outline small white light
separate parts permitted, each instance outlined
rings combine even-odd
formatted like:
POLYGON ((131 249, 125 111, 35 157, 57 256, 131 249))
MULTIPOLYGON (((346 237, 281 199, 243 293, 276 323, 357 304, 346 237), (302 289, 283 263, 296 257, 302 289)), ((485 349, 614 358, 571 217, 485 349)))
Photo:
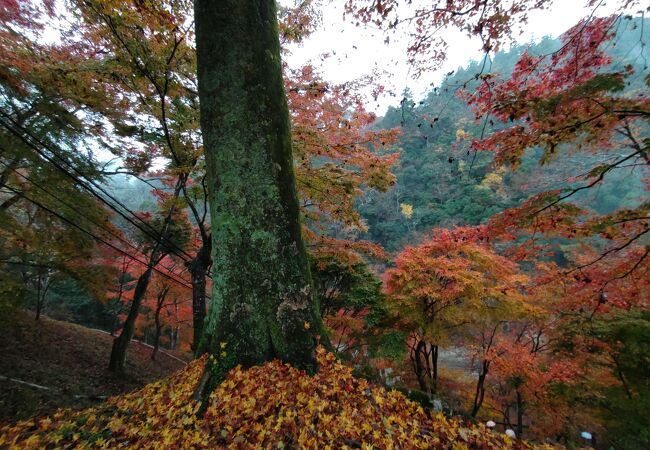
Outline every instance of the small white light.
POLYGON ((515 438, 516 437, 516 433, 511 429, 507 429, 505 432, 506 435, 511 438, 515 438))
POLYGON ((493 428, 497 425, 496 424, 494 421, 490 420, 486 422, 486 426, 489 428, 493 428))
POLYGON ((584 432, 581 432, 581 437, 584 439, 588 440, 592 440, 592 434, 586 431, 582 431, 584 432))

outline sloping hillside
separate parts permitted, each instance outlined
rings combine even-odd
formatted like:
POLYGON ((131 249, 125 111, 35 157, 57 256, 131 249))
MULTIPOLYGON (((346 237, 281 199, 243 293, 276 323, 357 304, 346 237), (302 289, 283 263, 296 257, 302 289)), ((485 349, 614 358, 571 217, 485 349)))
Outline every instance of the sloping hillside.
POLYGON ((60 407, 84 407, 93 405, 107 396, 131 391, 167 375, 183 367, 184 363, 166 354, 159 354, 156 361, 150 361, 151 348, 137 342, 132 343, 127 360, 127 377, 118 377, 106 372, 112 341, 111 336, 100 331, 43 317, 38 322, 27 312, 13 311, 9 314, 2 314, 0 320, 2 335, 0 345, 0 421, 11 421, 35 415, 48 414, 60 407), (31 386, 25 383, 47 387, 48 389, 31 386))
POLYGON ((321 347, 318 353, 320 371, 312 377, 276 360, 247 370, 235 367, 212 393, 205 413, 201 419, 196 416, 198 405, 191 397, 203 372, 207 357, 194 361, 183 370, 164 380, 148 385, 140 391, 112 398, 103 406, 76 412, 62 411, 47 418, 24 421, 13 427, 0 427, 0 444, 13 448, 114 448, 119 447, 157 449, 213 448, 297 448, 312 449, 331 448, 398 449, 545 449, 558 448, 546 445, 536 446, 487 429, 483 424, 475 425, 425 410, 395 391, 389 391, 352 376, 352 372, 321 347))

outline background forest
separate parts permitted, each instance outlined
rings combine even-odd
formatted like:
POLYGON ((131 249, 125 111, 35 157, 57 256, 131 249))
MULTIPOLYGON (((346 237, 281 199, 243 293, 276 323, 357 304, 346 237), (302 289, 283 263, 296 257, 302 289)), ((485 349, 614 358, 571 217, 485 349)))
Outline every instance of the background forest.
MULTIPOLYGON (((323 344, 359 377, 400 392, 424 407, 474 423, 495 422, 497 430, 510 429, 531 442, 619 449, 650 448, 650 312, 649 87, 647 36, 650 20, 628 8, 608 17, 590 16, 558 38, 547 37, 536 43, 487 47, 486 57, 451 72, 421 100, 405 90, 381 118, 366 110, 364 91, 382 92, 381 80, 370 77, 337 85, 325 81, 315 66, 282 67, 290 117, 294 167, 302 228, 320 317, 303 321, 306 329, 323 327, 323 344)), ((51 318, 110 333, 112 355, 100 364, 116 377, 138 378, 133 338, 148 345, 144 359, 160 360, 160 353, 183 361, 211 351, 203 330, 211 330, 212 282, 220 277, 209 205, 209 179, 202 141, 191 0, 145 2, 72 0, 65 14, 52 2, 0 2, 0 320, 13 340, 30 328, 49 330, 51 318), (47 40, 55 16, 61 40, 47 40)), ((278 10, 282 52, 308 38, 318 24, 317 4, 303 2, 278 10)), ((362 22, 383 25, 392 21, 391 8, 349 1, 349 14, 362 22)), ((1 400, 19 416, 20 395, 1 400)), ((0 375, 17 378, 8 359, 0 365, 0 375)), ((426 48, 409 49, 418 57, 426 56, 426 48)), ((254 244, 264 246, 264 236, 253 235, 254 244)))

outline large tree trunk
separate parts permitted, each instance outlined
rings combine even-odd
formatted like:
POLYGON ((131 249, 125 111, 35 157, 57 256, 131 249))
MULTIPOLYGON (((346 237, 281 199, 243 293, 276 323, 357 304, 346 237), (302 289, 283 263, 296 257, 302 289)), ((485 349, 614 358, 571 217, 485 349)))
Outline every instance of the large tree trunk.
POLYGON ((311 291, 311 279, 306 252, 302 239, 292 157, 289 114, 283 84, 275 0, 195 0, 195 15, 198 74, 202 132, 206 159, 213 248, 213 296, 203 339, 207 350, 219 356, 222 344, 226 346, 227 357, 220 359, 218 370, 214 368, 199 391, 208 392, 223 372, 236 364, 253 366, 277 357, 307 371, 316 371, 315 352, 316 338, 323 330, 315 298, 311 291))

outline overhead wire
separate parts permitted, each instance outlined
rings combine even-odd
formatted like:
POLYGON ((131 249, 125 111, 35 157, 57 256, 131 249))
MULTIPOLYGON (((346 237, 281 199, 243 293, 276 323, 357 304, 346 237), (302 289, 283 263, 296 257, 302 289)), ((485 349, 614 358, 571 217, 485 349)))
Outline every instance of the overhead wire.
POLYGON ((36 137, 28 130, 18 123, 9 115, 0 109, 0 114, 9 120, 11 124, 0 118, 0 124, 10 131, 41 156, 74 181, 80 185, 108 207, 141 231, 150 237, 162 243, 185 262, 192 259, 192 256, 172 242, 167 237, 160 234, 157 230, 131 210, 122 202, 109 193, 104 188, 81 171, 49 146, 36 137), (33 142, 20 132, 21 131, 47 150, 59 160, 76 172, 78 176, 71 173, 49 156, 33 142), (95 188, 136 219, 134 220, 97 192, 95 188), (82 180, 79 176, 84 177, 87 181, 82 180), (142 226, 135 222, 140 222, 142 226))
MULTIPOLYGON (((49 146, 36 137, 28 130, 18 123, 4 111, 0 110, 0 114, 10 120, 11 124, 0 118, 0 124, 35 151, 40 156, 53 165, 71 179, 134 226, 150 237, 165 245, 171 252, 186 263, 193 257, 180 248, 164 236, 125 205, 121 201, 110 194, 101 186, 91 179, 49 146), (22 130, 28 136, 47 150, 80 176, 75 176, 63 167, 16 129, 22 130), (145 229, 92 188, 96 188, 149 229, 145 229), (78 177, 82 176, 86 181, 78 177)), ((132 255, 84 229, 42 204, 36 202, 28 197, 23 193, 6 186, 10 190, 54 215, 102 243, 147 267, 151 267, 154 271, 178 283, 187 288, 192 289, 191 284, 187 284, 186 280, 180 281, 132 255)), ((205 274, 208 278, 212 278, 209 274, 205 274)), ((52 197, 59 199, 48 192, 52 197)), ((42 186, 36 186, 43 190, 42 186)), ((206 295, 207 300, 211 298, 206 295)))
POLYGON ((123 255, 149 268, 163 276, 191 290, 193 289, 192 285, 180 280, 169 274, 162 271, 155 266, 148 263, 131 254, 89 231, 35 199, 28 197, 25 193, 11 187, 12 186, 5 185, 4 187, 45 211, 49 213, 75 228, 99 242, 109 247, 123 255))
POLYGON ((0 119, 0 123, 6 128, 14 134, 42 157, 54 165, 65 174, 83 187, 130 223, 151 237, 164 243, 168 246, 176 247, 177 251, 183 254, 188 258, 193 258, 188 253, 176 246, 165 237, 163 236, 152 226, 127 207, 124 203, 109 193, 102 186, 82 172, 75 166, 57 152, 53 150, 52 146, 45 143, 35 136, 27 129, 18 123, 9 115, 0 109, 0 114, 4 116, 11 121, 11 125, 7 124, 4 120, 0 119), (67 166, 71 168, 77 175, 72 174, 58 163, 51 157, 46 154, 20 132, 15 129, 17 128, 48 151, 67 166), (101 195, 96 192, 93 188, 95 188, 130 214, 143 225, 138 225, 134 220, 108 201, 101 195), (86 181, 79 178, 83 177, 86 181), (146 227, 146 230, 141 227, 146 227))
MULTIPOLYGON (((115 232, 107 228, 103 224, 83 213, 79 209, 62 199, 58 197, 26 175, 22 174, 16 169, 10 167, 4 162, 0 161, 1 164, 29 183, 47 194, 58 202, 75 212, 79 216, 85 219, 96 226, 98 228, 124 243, 129 247, 139 252, 139 248, 129 241, 115 232)), ((161 267, 170 272, 182 278, 170 268, 160 264, 161 267)), ((188 281, 183 279, 186 282, 188 281)))

